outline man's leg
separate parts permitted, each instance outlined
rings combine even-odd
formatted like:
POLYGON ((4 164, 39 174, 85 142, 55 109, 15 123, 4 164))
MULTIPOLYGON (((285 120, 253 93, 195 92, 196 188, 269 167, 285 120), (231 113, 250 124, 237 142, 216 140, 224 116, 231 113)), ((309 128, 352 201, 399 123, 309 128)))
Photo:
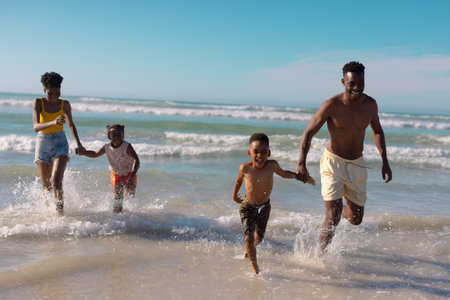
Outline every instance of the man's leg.
POLYGON ((364 212, 364 207, 356 204, 352 202, 347 199, 345 199, 346 205, 343 206, 342 213, 342 217, 348 220, 351 224, 356 225, 358 225, 362 223, 364 212))
POLYGON ((322 226, 321 239, 321 250, 323 251, 331 241, 334 235, 335 227, 339 224, 342 212, 342 198, 337 200, 329 201, 325 201, 325 207, 326 211, 325 220, 322 226))

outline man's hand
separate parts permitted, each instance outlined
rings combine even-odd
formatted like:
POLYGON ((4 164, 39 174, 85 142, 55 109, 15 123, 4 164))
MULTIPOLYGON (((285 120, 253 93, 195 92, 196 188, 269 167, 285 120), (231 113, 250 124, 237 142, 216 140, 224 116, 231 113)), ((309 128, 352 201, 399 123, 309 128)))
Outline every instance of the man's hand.
POLYGON ((391 170, 388 162, 384 162, 382 166, 382 177, 386 184, 392 180, 392 172, 391 170))
POLYGON ((310 176, 305 164, 299 164, 296 173, 296 179, 303 182, 303 183, 307 183, 308 179, 310 176))

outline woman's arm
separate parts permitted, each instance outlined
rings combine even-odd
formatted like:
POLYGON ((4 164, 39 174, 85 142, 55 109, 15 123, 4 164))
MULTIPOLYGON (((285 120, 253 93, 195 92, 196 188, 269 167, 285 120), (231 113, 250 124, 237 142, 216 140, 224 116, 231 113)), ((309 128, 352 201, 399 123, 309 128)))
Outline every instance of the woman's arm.
POLYGON ((58 116, 55 120, 48 122, 44 123, 40 123, 40 115, 42 108, 42 104, 40 99, 36 98, 33 104, 33 117, 32 115, 33 123, 33 128, 35 132, 41 131, 56 125, 60 125, 65 123, 65 117, 63 116, 58 116))
POLYGON ((71 109, 71 105, 70 105, 69 101, 65 100, 63 109, 66 117, 67 119, 67 123, 70 131, 77 144, 77 149, 80 148, 78 151, 79 152, 84 152, 85 150, 81 143, 81 142, 78 135, 76 127, 73 121, 71 109), (83 150, 83 151, 81 150, 82 148, 83 150))

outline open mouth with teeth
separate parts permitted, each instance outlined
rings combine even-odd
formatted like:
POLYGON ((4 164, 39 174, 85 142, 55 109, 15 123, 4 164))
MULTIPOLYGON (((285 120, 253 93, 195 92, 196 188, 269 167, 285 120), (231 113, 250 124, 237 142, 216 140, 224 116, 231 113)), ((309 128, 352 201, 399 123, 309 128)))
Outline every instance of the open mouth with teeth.
POLYGON ((351 92, 351 96, 355 98, 357 98, 361 96, 363 94, 360 92, 351 92))
POLYGON ((262 165, 264 163, 264 159, 262 158, 258 158, 254 161, 259 165, 262 165))

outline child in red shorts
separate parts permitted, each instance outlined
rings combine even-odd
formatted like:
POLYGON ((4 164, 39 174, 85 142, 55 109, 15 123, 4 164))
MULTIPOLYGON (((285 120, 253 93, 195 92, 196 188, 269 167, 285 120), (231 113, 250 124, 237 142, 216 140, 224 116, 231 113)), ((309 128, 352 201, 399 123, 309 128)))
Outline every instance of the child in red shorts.
POLYGON ((122 212, 122 205, 124 194, 124 190, 126 190, 127 194, 134 196, 137 182, 137 176, 136 176, 140 163, 139 159, 132 145, 124 140, 124 125, 107 125, 108 137, 111 142, 104 145, 101 149, 96 152, 91 150, 86 150, 82 149, 77 154, 95 158, 96 158, 106 153, 108 159, 110 164, 109 168, 111 172, 111 184, 113 188, 115 203, 113 212, 118 213, 122 212))

